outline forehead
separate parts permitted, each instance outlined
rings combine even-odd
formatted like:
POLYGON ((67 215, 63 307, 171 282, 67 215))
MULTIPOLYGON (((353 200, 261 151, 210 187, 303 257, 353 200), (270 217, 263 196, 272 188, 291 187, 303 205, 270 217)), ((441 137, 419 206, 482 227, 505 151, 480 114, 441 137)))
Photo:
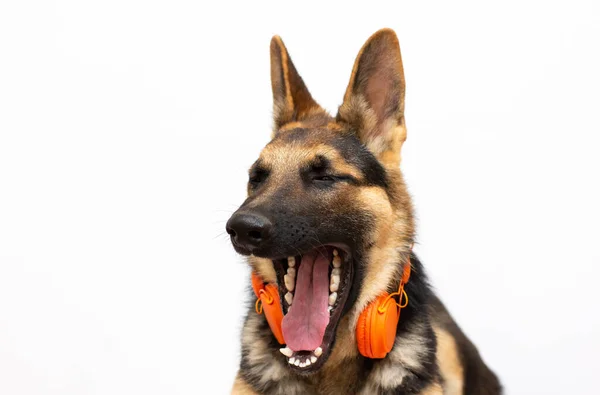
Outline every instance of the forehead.
POLYGON ((372 185, 387 186, 387 175, 382 165, 375 157, 359 140, 355 134, 347 131, 328 128, 299 128, 279 132, 276 136, 262 151, 258 162, 260 166, 268 169, 275 173, 283 173, 287 171, 293 171, 297 172, 299 168, 315 165, 322 165, 321 160, 325 160, 327 166, 335 172, 351 175, 361 182, 372 185))
POLYGON ((340 132, 327 129, 295 128, 290 130, 280 131, 276 136, 262 151, 260 157, 261 164, 272 168, 286 168, 292 166, 304 165, 324 159, 332 166, 352 167, 355 172, 359 170, 345 159, 346 151, 360 149, 358 141, 351 136, 345 135, 340 132))

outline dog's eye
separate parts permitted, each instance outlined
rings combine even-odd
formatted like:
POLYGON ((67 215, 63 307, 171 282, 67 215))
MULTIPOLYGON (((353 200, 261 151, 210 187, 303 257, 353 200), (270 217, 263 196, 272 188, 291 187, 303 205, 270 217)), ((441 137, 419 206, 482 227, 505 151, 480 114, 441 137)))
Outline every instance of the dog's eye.
POLYGON ((335 178, 331 176, 323 175, 318 175, 320 176, 315 176, 313 177, 313 181, 321 183, 333 183, 335 180, 335 178))
POLYGON ((250 185, 254 188, 255 188, 261 184, 267 178, 268 174, 266 171, 262 170, 255 170, 250 173, 249 180, 250 185))

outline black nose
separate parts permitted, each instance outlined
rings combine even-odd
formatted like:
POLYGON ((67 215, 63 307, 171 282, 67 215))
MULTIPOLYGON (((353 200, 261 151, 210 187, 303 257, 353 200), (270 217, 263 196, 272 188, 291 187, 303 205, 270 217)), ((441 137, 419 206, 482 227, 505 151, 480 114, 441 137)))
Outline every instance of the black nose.
POLYGON ((259 247, 267 241, 269 237, 271 228, 271 222, 265 217, 259 214, 235 213, 228 221, 226 225, 226 230, 235 244, 246 249, 250 252, 259 247))

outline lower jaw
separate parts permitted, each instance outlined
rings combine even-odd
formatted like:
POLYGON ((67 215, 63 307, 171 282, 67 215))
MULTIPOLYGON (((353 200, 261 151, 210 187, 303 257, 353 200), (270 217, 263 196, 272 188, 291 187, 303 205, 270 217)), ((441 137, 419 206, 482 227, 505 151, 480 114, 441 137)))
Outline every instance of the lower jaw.
MULTIPOLYGON (((329 246, 326 248, 337 249, 342 260, 342 271, 340 277, 340 282, 336 291, 337 297, 330 311, 329 323, 326 328, 321 344, 314 350, 308 350, 294 351, 287 347, 280 348, 280 350, 292 370, 302 374, 308 374, 313 373, 320 369, 329 357, 335 343, 335 334, 351 290, 352 281, 354 272, 353 266, 348 252, 339 248, 329 246)), ((279 288, 284 315, 287 313, 290 306, 285 295, 290 291, 286 288, 284 276, 289 267, 286 259, 274 261, 279 284, 279 288)), ((295 258, 295 269, 299 269, 299 264, 300 258, 295 258)), ((334 267, 330 267, 330 282, 333 271, 334 267)))

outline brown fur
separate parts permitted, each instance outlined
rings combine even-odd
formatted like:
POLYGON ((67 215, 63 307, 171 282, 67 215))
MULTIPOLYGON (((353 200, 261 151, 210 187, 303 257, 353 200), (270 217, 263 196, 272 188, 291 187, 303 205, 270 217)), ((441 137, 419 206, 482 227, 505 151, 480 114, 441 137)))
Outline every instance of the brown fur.
MULTIPOLYGON (((415 231, 412 203, 399 168, 401 148, 406 139, 404 112, 405 83, 398 40, 393 30, 383 29, 370 37, 358 54, 343 101, 335 118, 327 114, 312 97, 292 62, 283 41, 277 36, 271 41, 271 74, 274 103, 274 120, 273 139, 261 153, 258 163, 270 170, 269 179, 258 195, 249 187, 249 199, 243 204, 246 210, 268 206, 282 197, 315 198, 303 193, 303 185, 298 176, 299 170, 321 157, 328 159, 335 172, 351 175, 357 182, 338 184, 333 191, 319 195, 319 204, 326 213, 350 216, 358 212, 367 219, 369 226, 360 229, 364 243, 364 269, 360 290, 353 305, 341 319, 335 333, 335 345, 322 368, 310 376, 297 375, 289 369, 263 317, 250 310, 242 332, 242 362, 232 393, 247 394, 265 392, 277 394, 347 394, 351 393, 462 394, 468 386, 489 394, 501 393, 498 382, 481 360, 476 350, 456 325, 438 299, 430 295, 422 269, 411 252, 415 231), (385 359, 368 361, 358 353, 355 336, 356 323, 360 314, 369 303, 382 293, 396 288, 405 262, 412 255, 414 278, 407 289, 415 312, 400 324, 394 347, 385 359), (385 184, 370 182, 365 169, 351 158, 342 155, 333 143, 338 137, 357 136, 385 170, 385 184), (467 379, 472 371, 483 372, 485 380, 467 379)), ((265 282, 278 283, 277 274, 270 259, 251 256, 248 261, 265 282)), ((294 207, 294 199, 288 205, 294 207)))
POLYGON ((251 388, 238 374, 235 379, 233 387, 231 392, 232 394, 245 395, 258 395, 258 393, 251 388))
POLYGON ((442 395, 444 394, 444 390, 440 384, 439 383, 436 383, 432 384, 426 388, 421 392, 421 395, 442 395))
POLYGON ((445 384, 445 392, 449 395, 462 394, 464 385, 464 369, 460 361, 458 348, 457 347, 456 342, 450 333, 440 328, 434 328, 437 340, 437 355, 436 355, 441 374, 445 384))

